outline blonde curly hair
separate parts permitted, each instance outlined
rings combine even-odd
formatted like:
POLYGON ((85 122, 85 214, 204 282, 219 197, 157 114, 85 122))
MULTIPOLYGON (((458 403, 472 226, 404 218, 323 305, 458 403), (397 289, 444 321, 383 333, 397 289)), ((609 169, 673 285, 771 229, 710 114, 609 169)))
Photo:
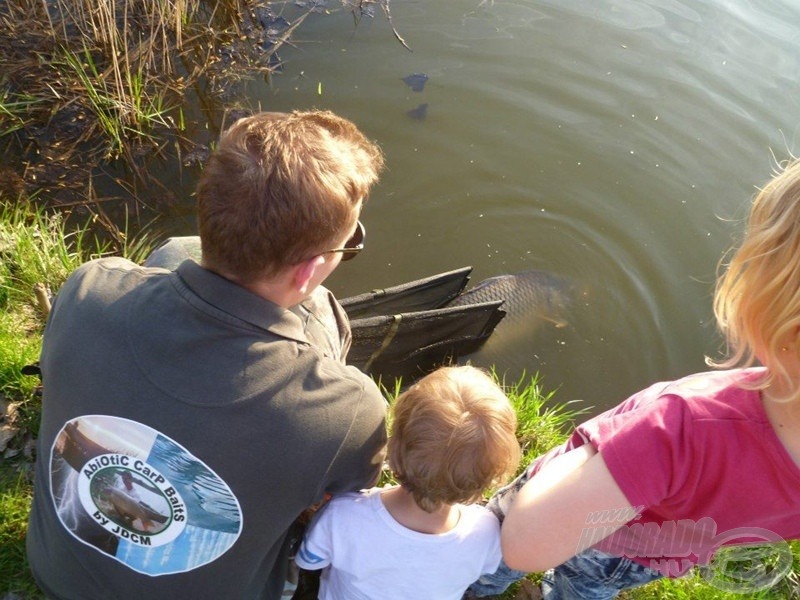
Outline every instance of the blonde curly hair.
POLYGON ((418 506, 429 513, 445 504, 468 503, 478 501, 484 492, 513 473, 519 463, 521 451, 516 436, 517 421, 515 412, 504 392, 486 372, 471 366, 443 367, 426 376, 398 397, 393 405, 392 434, 388 443, 388 463, 397 481, 412 494, 418 506))

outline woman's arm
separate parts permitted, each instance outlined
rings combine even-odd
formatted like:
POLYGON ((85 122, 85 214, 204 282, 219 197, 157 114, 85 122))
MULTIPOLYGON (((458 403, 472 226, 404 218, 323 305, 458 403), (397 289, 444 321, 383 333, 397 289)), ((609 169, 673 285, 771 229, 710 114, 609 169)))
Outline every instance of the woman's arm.
MULTIPOLYGON (((603 459, 589 443, 552 460, 523 486, 507 514, 502 526, 502 549, 505 562, 512 568, 531 572, 548 570, 587 548, 580 545, 587 539, 597 542, 592 536, 584 537, 587 527, 591 527, 590 517, 602 511, 613 511, 617 514, 631 514, 632 507, 614 480, 603 459)), ((617 521, 603 524, 607 536, 626 523, 617 521)))

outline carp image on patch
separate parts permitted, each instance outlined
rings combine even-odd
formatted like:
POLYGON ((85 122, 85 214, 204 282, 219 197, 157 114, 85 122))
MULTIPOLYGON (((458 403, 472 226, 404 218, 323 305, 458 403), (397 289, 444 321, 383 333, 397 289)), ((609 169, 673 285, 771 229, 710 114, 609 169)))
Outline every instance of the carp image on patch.
MULTIPOLYGON (((114 533, 132 537, 144 545, 152 545, 152 538, 174 523, 185 523, 184 505, 177 492, 170 486, 164 490, 146 480, 136 476, 138 469, 128 467, 131 463, 126 456, 104 455, 93 460, 93 466, 101 465, 96 473, 88 479, 88 484, 79 486, 79 495, 84 505, 97 507, 100 511, 94 515, 102 525, 114 533), (123 465, 122 469, 112 466, 102 467, 102 464, 123 465), (169 503, 174 497, 174 505, 169 503)), ((165 482, 163 476, 157 475, 158 483, 165 482)))
POLYGON ((51 453, 50 464, 52 499, 61 523, 75 538, 137 571, 152 576, 188 571, 213 561, 229 549, 241 533, 242 520, 239 503, 226 483, 206 465, 178 443, 149 427, 135 421, 104 415, 86 415, 67 422, 56 437, 51 453))

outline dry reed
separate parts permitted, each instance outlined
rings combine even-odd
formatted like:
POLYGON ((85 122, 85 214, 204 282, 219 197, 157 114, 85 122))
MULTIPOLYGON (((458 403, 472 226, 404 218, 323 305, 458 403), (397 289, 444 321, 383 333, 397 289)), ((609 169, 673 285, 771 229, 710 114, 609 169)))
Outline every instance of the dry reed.
MULTIPOLYGON (((0 142, 6 145, 6 155, 20 156, 17 172, 29 192, 36 191, 57 203, 78 201, 81 195, 91 192, 91 169, 105 162, 122 159, 135 176, 145 179, 149 176, 138 167, 142 156, 161 153, 168 139, 181 141, 184 96, 200 81, 214 91, 244 76, 242 69, 268 74, 272 68, 263 56, 258 60, 246 59, 247 52, 264 45, 243 35, 242 23, 252 23, 254 10, 271 11, 270 3, 243 0, 205 1, 173 0, 8 0, 0 3, 0 142)), ((272 40, 275 51, 306 15, 302 16, 281 39, 272 40)))

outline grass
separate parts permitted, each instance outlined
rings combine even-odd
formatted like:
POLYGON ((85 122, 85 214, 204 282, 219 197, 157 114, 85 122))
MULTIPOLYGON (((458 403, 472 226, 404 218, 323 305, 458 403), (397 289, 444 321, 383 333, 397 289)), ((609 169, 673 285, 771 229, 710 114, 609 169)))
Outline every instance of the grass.
POLYGON ((109 239, 107 227, 100 228, 101 238, 92 219, 75 226, 65 213, 47 212, 24 199, 9 200, 0 197, 0 401, 3 411, 2 428, 16 433, 11 439, 0 437, 3 441, 0 452, 0 595, 14 592, 25 598, 38 598, 38 592, 26 565, 24 542, 30 503, 33 491, 32 478, 33 440, 38 429, 41 408, 38 377, 24 374, 23 368, 37 362, 41 349, 41 338, 48 308, 46 300, 50 290, 57 290, 72 271, 87 260, 109 254, 119 254, 140 262, 152 250, 147 232, 131 239, 120 230, 109 239), (35 287, 44 292, 37 295, 35 287))
POLYGON ((47 309, 46 302, 50 290, 58 289, 69 273, 85 260, 105 252, 106 248, 98 243, 92 246, 87 236, 88 227, 66 232, 63 215, 49 215, 39 209, 31 209, 27 204, 3 202, 0 206, 0 338, 0 392, 6 400, 14 403, 17 424, 24 433, 34 433, 38 427, 37 379, 22 373, 23 367, 36 361, 40 352, 41 336, 47 309))
POLYGON ((14 0, 3 4, 0 16, 10 39, 0 46, 0 69, 4 74, 2 94, 5 105, 13 110, 12 127, 0 128, 6 134, 22 128, 20 140, 29 140, 28 129, 47 126, 54 138, 59 138, 58 126, 68 129, 67 139, 54 139, 64 154, 80 152, 98 161, 126 154, 137 139, 160 127, 176 128, 169 116, 194 80, 185 76, 174 58, 183 51, 184 25, 194 20, 197 4, 184 1, 137 2, 56 0, 46 3, 35 0, 14 0))
MULTIPOLYGON (((109 241, 100 241, 93 233, 91 221, 74 227, 64 215, 44 212, 21 200, 11 203, 0 199, 0 394, 10 407, 2 425, 13 425, 18 433, 0 452, 0 545, 0 599, 7 594, 16 594, 15 598, 36 599, 42 598, 29 572, 25 555, 25 535, 32 493, 32 441, 37 430, 40 410, 38 378, 23 374, 23 367, 37 361, 45 317, 42 304, 32 289, 38 284, 56 291, 71 271, 88 259, 107 254, 122 254, 140 263, 151 247, 147 240, 130 239, 122 232, 109 241)), ((511 383, 496 374, 518 412, 520 441, 525 455, 522 465, 564 440, 571 426, 589 408, 568 403, 558 404, 555 393, 543 391, 538 375, 525 376, 511 383)), ((800 545, 791 543, 792 571, 774 586, 744 596, 719 589, 720 584, 710 585, 698 569, 684 579, 659 581, 621 595, 624 600, 737 600, 744 597, 768 600, 800 597, 800 545)), ((754 557, 735 550, 728 558, 725 581, 737 583, 742 574, 751 578, 755 570, 770 566, 761 555, 754 557)), ((517 584, 501 597, 510 600, 519 596, 521 585, 517 584)), ((383 391, 390 397, 397 396, 399 385, 383 391)), ((540 575, 532 574, 526 581, 535 583, 540 575)))
MULTIPOLYGON (((124 71, 120 80, 103 77, 89 48, 85 46, 81 53, 62 48, 63 58, 53 58, 52 65, 59 67, 63 74, 72 78, 71 87, 84 98, 97 126, 105 140, 105 158, 117 157, 126 152, 127 145, 132 138, 151 138, 149 132, 158 128, 169 128, 172 123, 169 116, 173 109, 168 106, 164 95, 147 95, 141 64, 136 71, 124 71)), ((94 133, 90 129, 86 136, 91 137, 94 133)))
POLYGON ((32 487, 27 477, 3 466, 0 470, 0 517, 0 572, 3 576, 0 586, 0 596, 9 593, 16 593, 19 597, 30 599, 43 597, 29 574, 25 554, 25 539, 30 502, 32 498, 32 487))
MULTIPOLYGON (((664 579, 621 595, 621 600, 741 600, 745 598, 757 600, 787 600, 800 597, 800 582, 798 575, 800 564, 800 546, 796 543, 789 543, 793 559, 792 571, 773 585, 757 590, 749 591, 753 575, 752 567, 761 568, 761 559, 754 565, 746 561, 728 566, 727 577, 731 590, 740 589, 741 593, 719 589, 725 585, 718 581, 711 585, 698 568, 682 579, 664 579)), ((722 560, 728 554, 741 552, 740 548, 727 548, 720 551, 715 560, 722 560)))
POLYGON ((529 377, 523 374, 517 381, 509 382, 495 372, 495 376, 503 386, 517 413, 518 421, 518 435, 523 453, 520 471, 535 458, 562 442, 577 418, 589 411, 592 407, 582 406, 575 402, 557 403, 555 400, 556 392, 543 390, 538 373, 529 377))
POLYGON ((4 79, 0 81, 0 115, 3 126, 0 130, 0 137, 6 136, 16 131, 24 128, 27 124, 26 116, 31 112, 33 108, 39 101, 34 97, 23 94, 12 95, 4 79))
POLYGON ((67 232, 62 215, 50 215, 21 201, 13 203, 0 198, 0 394, 3 405, 3 429, 12 428, 17 434, 9 440, 4 439, 0 453, 4 457, 0 466, 0 571, 3 575, 0 592, 16 592, 27 598, 36 597, 36 587, 27 569, 24 551, 24 541, 32 490, 31 465, 33 439, 38 428, 40 405, 38 394, 38 378, 23 374, 23 368, 35 362, 39 356, 46 309, 34 292, 34 286, 44 289, 58 289, 70 272, 85 260, 104 252, 106 247, 91 243, 87 227, 67 232))

